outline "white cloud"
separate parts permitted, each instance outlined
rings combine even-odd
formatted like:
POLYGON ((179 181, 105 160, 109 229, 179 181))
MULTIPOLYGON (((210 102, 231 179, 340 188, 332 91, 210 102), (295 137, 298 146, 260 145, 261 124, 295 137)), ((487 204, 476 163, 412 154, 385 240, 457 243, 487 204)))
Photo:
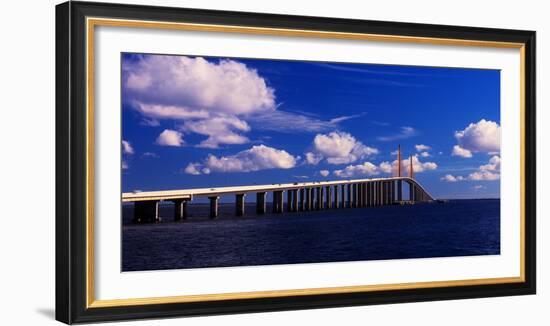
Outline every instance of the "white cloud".
POLYGON ((486 188, 485 186, 480 185, 476 185, 471 188, 477 191, 478 190, 480 190, 486 188))
POLYGON ((130 142, 125 140, 122 140, 122 144, 123 154, 127 154, 130 155, 134 154, 134 150, 130 142))
MULTIPOLYGON (((412 158, 413 172, 415 173, 419 173, 430 170, 433 170, 437 169, 438 165, 434 162, 421 162, 417 155, 413 155, 412 158)), ((409 159, 405 159, 403 160, 402 161, 403 171, 409 171, 409 167, 410 165, 409 159)), ((396 170, 397 168, 397 162, 395 161, 394 165, 396 170)))
POLYGON ((135 100, 134 105, 135 109, 142 114, 153 120, 148 120, 149 122, 154 121, 152 126, 158 125, 158 119, 163 119, 182 120, 192 118, 207 118, 211 115, 206 110, 202 109, 193 109, 181 106, 170 105, 150 104, 146 104, 136 101, 135 100))
POLYGON ((287 152, 263 145, 257 145, 233 155, 220 157, 210 154, 203 163, 190 163, 183 171, 190 174, 208 174, 214 172, 248 172, 269 169, 288 169, 293 168, 296 164, 296 158, 287 152))
POLYGON ((209 136, 206 140, 202 141, 198 146, 208 148, 218 148, 220 144, 242 144, 250 142, 248 138, 237 133, 238 132, 246 132, 250 130, 249 125, 244 121, 232 116, 219 116, 208 119, 186 121, 181 128, 183 131, 196 133, 202 135, 209 136))
POLYGON ((349 178, 369 176, 375 175, 379 174, 379 170, 377 166, 369 162, 364 162, 363 164, 357 165, 350 165, 341 170, 336 170, 332 173, 336 176, 342 178, 349 178))
POLYGON ((311 164, 316 164, 324 157, 329 164, 346 164, 354 162, 358 160, 379 153, 376 148, 369 147, 356 140, 350 133, 336 131, 328 134, 317 134, 314 139, 313 144, 314 148, 314 152, 306 153, 306 160, 311 164))
POLYGON ((472 156, 472 152, 469 150, 463 148, 458 145, 454 145, 452 152, 452 156, 458 156, 466 158, 471 158, 472 156))
POLYGON ((460 148, 473 152, 500 152, 501 134, 501 129, 498 123, 483 119, 475 123, 470 123, 464 130, 455 132, 455 137, 460 148))
POLYGON ((479 169, 482 171, 500 171, 501 158, 499 156, 495 155, 496 156, 491 157, 488 164, 480 166, 479 169))
MULTIPOLYGON (((438 168, 438 165, 434 162, 421 162, 419 158, 420 154, 416 154, 412 156, 413 168, 413 173, 419 173, 430 170, 434 170, 438 168)), ((379 168, 382 173, 397 175, 398 165, 398 161, 394 159, 391 163, 386 161, 379 164, 379 168)), ((408 175, 410 163, 409 158, 401 160, 402 171, 402 175, 404 176, 408 175)))
POLYGON ((422 157, 427 158, 425 157, 430 157, 431 155, 427 152, 421 152, 420 155, 422 157))
POLYGON ((183 137, 182 133, 179 132, 174 130, 165 129, 157 138, 156 140, 156 144, 163 146, 170 146, 179 147, 183 145, 184 143, 182 136, 183 137))
POLYGON ((454 176, 450 174, 448 174, 441 178, 441 180, 449 182, 456 182, 464 180, 465 179, 461 176, 454 176))
MULTIPOLYGON (((215 62, 210 62, 201 57, 192 58, 184 56, 156 55, 145 55, 135 62, 126 62, 123 68, 123 74, 125 89, 131 98, 141 103, 155 104, 168 107, 172 106, 181 108, 185 111, 196 111, 205 110, 216 113, 233 114, 248 114, 259 111, 275 109, 275 98, 274 91, 256 71, 237 61, 226 59, 215 62)), ((172 113, 178 118, 183 111, 173 109, 172 113)))
POLYGON ((321 155, 310 152, 308 152, 305 154, 306 158, 306 162, 309 164, 313 165, 317 165, 323 158, 321 155))
POLYGON ((472 181, 492 181, 500 179, 500 166, 501 160, 500 156, 494 155, 496 156, 491 157, 488 164, 481 165, 476 172, 470 173, 467 177, 459 176, 447 175, 440 179, 449 182, 454 182, 467 180, 472 181))
POLYGON ((491 181, 500 179, 500 170, 501 160, 500 156, 495 155, 491 157, 488 164, 482 165, 480 166, 478 171, 471 173, 468 177, 469 180, 480 181, 491 181))
POLYGON ((366 113, 363 113, 354 115, 346 116, 342 116, 334 118, 329 121, 330 123, 335 124, 348 120, 360 117, 361 117, 366 113))
POLYGON ((201 165, 197 163, 189 163, 185 169, 184 170, 185 173, 193 175, 200 175, 201 173, 200 168, 201 170, 201 165))
POLYGON ((274 111, 259 112, 246 117, 254 129, 287 133, 312 132, 322 132, 336 127, 336 123, 332 123, 328 121, 321 120, 315 117, 293 112, 278 110, 272 110, 274 111))
POLYGON ((157 158, 159 157, 156 153, 150 152, 144 152, 142 155, 142 157, 157 158))
MULTIPOLYGON (((379 167, 381 172, 391 174, 393 170, 393 166, 394 164, 386 161, 381 163, 380 162, 379 167)), ((395 160, 395 165, 396 165, 397 160, 396 162, 395 160)))
POLYGON ((490 171, 479 171, 477 172, 472 173, 468 176, 468 180, 481 181, 491 181, 500 179, 500 174, 498 173, 494 173, 490 171))
POLYGON ((431 149, 431 147, 423 144, 419 144, 415 145, 415 148, 417 152, 427 151, 431 149))
POLYGON ((326 177, 330 174, 330 171, 328 170, 320 170, 319 172, 321 176, 326 177))
POLYGON ((123 160, 122 163, 122 169, 125 170, 129 168, 129 167, 126 161, 123 160))
POLYGON ((418 133, 417 132, 413 127, 405 126, 401 127, 401 128, 399 133, 393 135, 385 136, 378 137, 378 140, 383 141, 394 141, 396 140, 409 138, 414 136, 418 133))

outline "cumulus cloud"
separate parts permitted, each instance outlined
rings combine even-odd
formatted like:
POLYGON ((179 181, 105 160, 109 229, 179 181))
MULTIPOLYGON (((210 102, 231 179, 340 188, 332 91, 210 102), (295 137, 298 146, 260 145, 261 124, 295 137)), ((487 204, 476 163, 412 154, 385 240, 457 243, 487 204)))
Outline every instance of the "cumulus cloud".
POLYGON ((274 89, 268 86, 266 80, 253 69, 240 62, 228 59, 213 61, 209 61, 201 57, 192 58, 183 56, 155 55, 144 55, 124 62, 123 71, 125 98, 143 117, 143 123, 149 125, 159 125, 159 120, 172 120, 184 122, 180 130, 207 136, 199 145, 200 147, 217 148, 221 144, 243 144, 250 140, 241 134, 250 130, 249 125, 238 117, 276 111, 276 102, 274 89))
POLYGON ((419 144, 415 145, 415 148, 417 152, 427 151, 431 149, 431 147, 423 144, 419 144))
POLYGON ((400 132, 392 135, 378 137, 378 140, 383 141, 394 141, 396 140, 409 138, 415 136, 418 132, 412 127, 408 126, 404 126, 400 128, 400 132))
POLYGON ((181 131, 208 136, 198 145, 201 147, 216 148, 223 144, 243 144, 250 140, 243 134, 251 130, 251 126, 256 129, 283 132, 322 132, 335 128, 338 123, 361 115, 338 117, 328 121, 322 120, 310 115, 279 110, 280 103, 276 102, 275 91, 256 70, 236 60, 228 59, 215 60, 196 57, 161 55, 135 55, 132 60, 123 61, 123 87, 125 101, 142 115, 142 125, 159 126, 162 120, 170 120, 181 124, 181 131), (219 129, 215 127, 221 125, 219 129))
POLYGON ((220 144, 242 144, 250 142, 248 138, 237 133, 238 132, 246 132, 250 130, 249 126, 245 121, 241 120, 234 116, 220 116, 209 119, 185 121, 181 129, 187 132, 192 132, 209 137, 207 139, 202 141, 198 146, 208 148, 218 148, 220 144))
POLYGON ((199 174, 207 174, 215 172, 249 172, 270 169, 288 169, 293 168, 296 164, 297 159, 292 155, 285 151, 262 145, 256 145, 247 150, 242 151, 234 155, 217 157, 211 154, 201 163, 196 162, 188 164, 184 171, 185 173, 198 175, 199 174))
POLYGON ((488 163, 483 165, 479 166, 478 170, 472 173, 465 177, 461 176, 446 175, 445 177, 441 178, 441 180, 449 182, 454 182, 467 180, 472 181, 492 181, 500 179, 500 168, 501 160, 500 156, 496 155, 491 157, 488 163))
POLYGON ((419 155, 422 157, 427 158, 425 157, 430 157, 431 155, 427 152, 421 152, 419 155))
POLYGON ((441 178, 442 181, 452 182, 456 182, 464 180, 465 179, 461 176, 454 176, 450 174, 448 174, 441 178))
POLYGON ((494 155, 496 156, 491 157, 488 164, 480 166, 479 169, 482 171, 500 171, 501 160, 500 156, 494 155))
POLYGON ((357 165, 350 165, 340 170, 336 170, 332 173, 336 176, 342 178, 351 178, 368 176, 377 175, 380 173, 379 168, 375 165, 369 162, 364 162, 363 164, 357 165))
POLYGON ((165 129, 157 138, 156 140, 156 144, 163 146, 170 146, 179 147, 183 145, 184 144, 183 137, 182 133, 179 132, 174 130, 165 129))
POLYGON ((467 149, 463 148, 458 145, 454 145, 453 148, 452 152, 452 156, 458 156, 466 158, 470 158, 473 156, 471 151, 467 149))
MULTIPOLYGON (((501 129, 498 123, 483 119, 475 123, 470 123, 464 130, 455 132, 455 137, 458 143, 459 149, 463 149, 474 153, 478 152, 495 153, 500 152, 501 136, 501 129)), ((455 152, 453 148, 453 153, 455 152)))
MULTIPOLYGON (((381 172, 389 174, 394 170, 393 164, 389 162, 386 161, 379 164, 379 168, 381 172)), ((395 162, 397 162, 396 160, 395 162)))
POLYGON ((330 171, 328 170, 320 170, 319 173, 321 176, 326 177, 330 174, 330 171))
MULTIPOLYGON (((420 173, 426 171, 433 170, 437 169, 438 165, 434 162, 421 162, 417 154, 412 157, 413 172, 416 173, 420 173)), ((409 159, 404 159, 406 160, 402 160, 402 164, 404 171, 409 171, 410 164, 409 159)), ((397 169, 397 162, 395 162, 395 169, 397 169)))
POLYGON ((306 162, 309 164, 313 165, 317 165, 323 158, 321 155, 313 153, 314 152, 308 152, 305 154, 306 158, 306 162))
MULTIPOLYGON (((150 103, 159 105, 179 107, 185 110, 198 111, 202 109, 212 112, 230 114, 248 114, 261 110, 271 110, 275 108, 275 98, 274 91, 256 71, 237 61, 227 59, 211 62, 201 57, 194 58, 183 56, 157 55, 145 55, 133 61, 126 61, 123 67, 124 86, 130 96, 135 100, 141 103, 150 103)), ((180 112, 174 111, 178 117, 180 112)))
POLYGON ((348 164, 364 158, 378 153, 378 149, 366 146, 356 139, 350 133, 336 131, 328 134, 317 134, 313 141, 313 152, 306 153, 306 161, 310 164, 318 164, 322 159, 326 159, 326 162, 330 164, 348 164))
POLYGON ((496 173, 489 171, 478 171, 473 173, 472 173, 468 176, 468 180, 481 181, 490 181, 499 180, 500 178, 500 173, 496 173))
POLYGON ((185 169, 184 170, 185 173, 193 175, 200 175, 201 173, 201 164, 197 163, 189 163, 185 169))
POLYGON ((123 154, 127 154, 130 155, 134 154, 134 150, 130 142, 125 140, 122 140, 122 146, 123 154))
POLYGON ((158 120, 169 119, 178 120, 182 120, 192 118, 208 118, 210 115, 208 111, 201 109, 194 109, 186 107, 173 105, 147 104, 135 101, 134 105, 137 111, 151 119, 147 121, 156 121, 153 125, 158 125, 158 120))
MULTIPOLYGON (((433 162, 422 162, 419 158, 420 154, 416 154, 412 156, 413 168, 413 173, 420 173, 425 171, 434 170, 438 168, 437 163, 433 162)), ((399 161, 395 160, 391 162, 385 161, 379 164, 379 170, 383 173, 397 175, 398 166, 398 162, 399 161)), ((409 169, 410 163, 409 158, 401 160, 402 171, 403 175, 407 175, 409 169)))

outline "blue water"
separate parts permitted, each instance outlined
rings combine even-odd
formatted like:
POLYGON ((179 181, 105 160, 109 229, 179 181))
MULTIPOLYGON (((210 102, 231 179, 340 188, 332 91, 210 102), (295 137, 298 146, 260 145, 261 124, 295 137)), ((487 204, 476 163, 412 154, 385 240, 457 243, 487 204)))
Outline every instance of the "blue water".
MULTIPOLYGON (((131 206, 123 206, 122 257, 122 271, 130 271, 263 265, 374 260, 481 255, 500 255, 500 200, 455 200, 444 203, 429 203, 412 205, 328 210, 323 211, 276 214, 269 214, 261 216, 233 217, 234 206, 221 204, 220 218, 213 220, 207 219, 208 209, 207 205, 189 205, 190 218, 184 222, 172 222, 170 217, 172 210, 170 206, 161 208, 161 216, 166 216, 161 224, 135 225, 130 223, 133 210, 131 206)), ((254 204, 246 204, 247 213, 255 211, 254 204)))

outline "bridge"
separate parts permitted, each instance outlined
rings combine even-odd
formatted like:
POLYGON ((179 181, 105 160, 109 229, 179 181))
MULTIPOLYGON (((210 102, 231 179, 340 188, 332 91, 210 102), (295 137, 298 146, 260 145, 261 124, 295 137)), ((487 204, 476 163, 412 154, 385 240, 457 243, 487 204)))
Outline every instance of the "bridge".
MULTIPOLYGON (((256 214, 266 214, 267 193, 273 193, 272 209, 274 213, 280 214, 284 212, 290 213, 307 211, 331 209, 358 208, 433 201, 434 199, 414 178, 412 156, 409 160, 409 177, 401 176, 401 164, 398 164, 397 177, 310 182, 221 187, 160 191, 122 193, 122 202, 134 202, 134 215, 133 222, 138 223, 148 223, 160 221, 159 210, 159 202, 173 202, 174 206, 173 218, 177 221, 187 219, 187 204, 197 198, 204 197, 209 198, 210 208, 210 218, 218 217, 220 196, 235 196, 235 216, 245 216, 245 196, 254 194, 256 198, 256 214), (404 197, 404 183, 409 188, 404 197), (286 192, 286 203, 284 199, 286 192)), ((399 147, 398 152, 398 162, 401 162, 401 152, 399 147)))

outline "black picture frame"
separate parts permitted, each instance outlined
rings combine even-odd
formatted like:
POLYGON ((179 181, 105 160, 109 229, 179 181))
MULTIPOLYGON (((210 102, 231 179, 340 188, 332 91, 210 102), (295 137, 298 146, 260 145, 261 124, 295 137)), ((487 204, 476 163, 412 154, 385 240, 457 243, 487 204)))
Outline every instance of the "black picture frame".
POLYGON ((379 304, 533 294, 536 292, 536 129, 535 106, 535 31, 528 31, 390 22, 220 11, 131 5, 110 4, 72 1, 56 5, 56 319, 67 324, 89 322, 167 317, 257 312, 379 304), (86 17, 107 17, 120 19, 160 21, 322 31, 469 40, 523 43, 525 53, 525 127, 524 148, 525 152, 524 253, 524 282, 500 284, 488 284, 346 293, 257 298, 229 300, 99 307, 89 307, 87 289, 87 243, 88 231, 86 225, 86 163, 87 159, 86 144, 86 17))

